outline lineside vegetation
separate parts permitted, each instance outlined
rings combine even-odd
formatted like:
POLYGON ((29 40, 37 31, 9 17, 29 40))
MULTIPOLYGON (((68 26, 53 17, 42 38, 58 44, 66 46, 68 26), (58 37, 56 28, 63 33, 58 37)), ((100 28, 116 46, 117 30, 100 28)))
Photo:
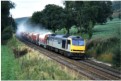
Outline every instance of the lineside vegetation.
POLYGON ((6 44, 8 45, 2 45, 1 48, 2 52, 1 57, 1 68, 2 66, 1 71, 2 71, 1 73, 2 77, 1 75, 2 80, 73 80, 84 79, 82 80, 88 79, 83 76, 82 77, 78 77, 78 74, 74 74, 76 73, 72 71, 69 72, 67 68, 65 67, 60 66, 58 63, 47 57, 41 54, 37 51, 33 50, 35 49, 30 48, 19 41, 14 37, 6 44))
MULTIPOLYGON (((111 21, 109 20, 106 24, 102 25, 97 25, 93 28, 93 32, 94 32, 91 39, 89 41, 88 39, 88 35, 84 33, 78 33, 78 29, 74 26, 71 27, 70 32, 71 35, 80 35, 87 40, 86 53, 87 51, 86 55, 87 54, 92 57, 93 57, 98 60, 112 64, 112 67, 116 68, 121 69, 121 56, 120 52, 121 54, 120 48, 121 42, 120 38, 121 39, 120 33, 121 29, 121 20, 117 18, 116 18, 111 21)), ((63 34, 67 32, 65 28, 64 28, 60 30, 57 30, 56 33, 58 34, 63 34)))

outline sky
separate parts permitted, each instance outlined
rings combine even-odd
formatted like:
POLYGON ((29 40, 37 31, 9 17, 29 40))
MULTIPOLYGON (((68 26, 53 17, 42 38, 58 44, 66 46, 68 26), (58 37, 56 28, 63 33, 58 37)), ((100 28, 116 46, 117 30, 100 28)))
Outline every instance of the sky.
MULTIPOLYGON (((39 11, 43 10, 46 5, 49 4, 54 4, 64 7, 63 2, 64 0, 9 0, 15 3, 15 8, 10 10, 11 13, 13 18, 17 18, 26 17, 32 16, 32 15, 35 11, 39 11)), ((70 0, 65 0, 67 1, 68 1, 70 0)), ((97 0, 99 1, 101 0, 97 0)))
POLYGON ((39 11, 43 10, 46 5, 49 4, 54 4, 64 7, 63 2, 63 0, 10 0, 15 3, 15 8, 11 9, 10 11, 13 18, 17 18, 26 17, 32 16, 32 15, 35 11, 39 11))

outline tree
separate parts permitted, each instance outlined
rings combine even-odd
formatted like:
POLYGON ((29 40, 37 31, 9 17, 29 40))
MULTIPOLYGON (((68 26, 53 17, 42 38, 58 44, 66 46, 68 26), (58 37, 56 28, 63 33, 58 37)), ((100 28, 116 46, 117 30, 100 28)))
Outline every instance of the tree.
POLYGON ((41 16, 41 12, 37 11, 38 12, 34 12, 31 18, 32 22, 36 23, 36 24, 40 23, 41 16))
POLYGON ((50 29, 54 30, 52 31, 55 32, 55 30, 59 28, 60 27, 62 22, 60 21, 62 17, 61 16, 62 14, 61 13, 63 12, 63 8, 59 6, 53 4, 49 4, 48 6, 47 4, 43 12, 47 14, 45 15, 49 18, 47 19, 50 29))
POLYGON ((90 34, 89 35, 89 38, 91 38, 93 34, 93 31, 92 30, 95 25, 95 24, 99 23, 97 24, 103 24, 107 22, 107 18, 111 18, 112 12, 112 3, 109 1, 85 1, 87 2, 81 1, 66 1, 64 2, 65 8, 63 9, 62 7, 52 4, 46 5, 45 9, 43 11, 39 12, 35 12, 32 16, 32 18, 31 18, 34 22, 39 23, 45 26, 46 28, 51 29, 54 31, 58 29, 60 29, 64 27, 66 28, 68 35, 69 33, 69 28, 70 30, 71 26, 76 25, 76 28, 77 26, 79 30, 77 31, 81 32, 81 29, 84 29, 86 33, 90 34))
POLYGON ((12 29, 13 28, 11 27, 15 25, 15 23, 13 19, 11 15, 10 17, 10 13, 9 10, 13 8, 14 8, 14 3, 13 3, 10 1, 1 1, 1 39, 2 37, 1 41, 6 40, 12 37, 12 31, 11 33, 12 29))
POLYGON ((47 28, 48 29, 52 29, 53 32, 55 32, 55 30, 59 29, 63 24, 62 18, 64 18, 63 8, 59 6, 52 4, 48 4, 50 5, 46 5, 45 9, 43 11, 39 12, 37 12, 33 13, 32 18, 31 17, 32 21, 33 21, 37 23, 41 24, 47 28))
POLYGON ((67 1, 65 1, 64 6, 65 4, 65 9, 64 10, 65 14, 65 18, 63 19, 65 27, 67 31, 67 34, 69 34, 69 30, 72 26, 76 24, 75 15, 74 9, 73 8, 73 4, 74 6, 73 2, 67 1))
POLYGON ((109 1, 84 1, 86 2, 82 1, 76 1, 70 2, 72 1, 68 1, 65 3, 69 3, 67 4, 72 6, 65 6, 65 8, 68 8, 69 7, 71 11, 69 12, 70 14, 74 13, 76 15, 75 19, 76 17, 76 24, 78 28, 79 26, 81 30, 82 26, 85 30, 85 33, 86 31, 89 35, 89 38, 93 37, 92 36, 93 31, 92 30, 96 23, 102 24, 107 22, 107 18, 111 17, 112 13, 112 5, 111 7, 112 3, 109 1))
POLYGON ((14 4, 12 2, 8 1, 1 1, 1 24, 2 22, 1 27, 2 27, 1 30, 5 29, 3 28, 9 25, 10 24, 9 15, 10 14, 9 10, 12 8, 14 8, 14 4))

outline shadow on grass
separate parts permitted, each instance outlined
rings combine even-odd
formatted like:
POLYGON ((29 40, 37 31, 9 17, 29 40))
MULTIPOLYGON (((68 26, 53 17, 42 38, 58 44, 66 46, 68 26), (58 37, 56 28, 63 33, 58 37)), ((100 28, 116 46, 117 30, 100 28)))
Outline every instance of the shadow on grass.
POLYGON ((22 50, 15 48, 13 48, 14 57, 17 58, 18 58, 27 54, 28 51, 27 48, 26 48, 22 50))

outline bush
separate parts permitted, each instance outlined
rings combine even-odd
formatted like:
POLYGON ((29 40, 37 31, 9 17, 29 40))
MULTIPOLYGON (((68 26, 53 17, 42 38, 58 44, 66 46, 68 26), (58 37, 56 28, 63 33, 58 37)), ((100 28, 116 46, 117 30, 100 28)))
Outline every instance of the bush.
POLYGON ((97 50, 97 53, 101 53, 105 51, 109 48, 113 48, 115 45, 119 44, 119 38, 115 37, 111 37, 107 38, 102 38, 92 39, 88 41, 87 42, 86 46, 88 51, 89 49, 94 48, 97 50))
POLYGON ((110 53, 103 53, 105 54, 101 54, 97 59, 99 60, 103 60, 105 62, 111 63, 112 61, 112 54, 110 53))
POLYGON ((54 32, 57 34, 66 34, 67 32, 66 28, 62 28, 60 31, 59 29, 54 32))
POLYGON ((12 34, 10 33, 7 33, 3 34, 1 38, 3 39, 1 40, 7 40, 11 38, 12 36, 12 34))
POLYGON ((120 52, 121 54, 120 46, 118 44, 113 52, 114 53, 113 56, 113 63, 112 63, 114 67, 121 67, 121 56, 120 52))
POLYGON ((79 30, 75 27, 77 26, 72 26, 70 29, 70 34, 76 34, 78 31, 79 30))
POLYGON ((10 26, 6 27, 2 32, 1 37, 2 44, 6 44, 7 40, 11 38, 12 38, 12 30, 10 26))
POLYGON ((120 63, 121 59, 120 58, 119 41, 120 41, 119 38, 114 36, 115 37, 102 38, 92 39, 88 41, 86 46, 88 55, 89 55, 97 59, 105 62, 111 63, 114 65, 112 66, 120 67, 120 63))

